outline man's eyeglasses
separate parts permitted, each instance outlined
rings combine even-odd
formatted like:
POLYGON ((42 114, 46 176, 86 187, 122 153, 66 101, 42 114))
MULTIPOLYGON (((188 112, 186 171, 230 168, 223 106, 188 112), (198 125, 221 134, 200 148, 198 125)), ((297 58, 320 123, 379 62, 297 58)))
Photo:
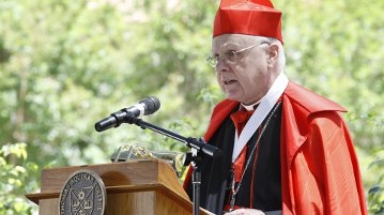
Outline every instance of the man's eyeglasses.
POLYGON ((209 64, 214 67, 216 67, 219 61, 222 59, 226 61, 226 63, 231 64, 235 64, 240 58, 240 53, 242 52, 250 49, 256 47, 266 44, 268 43, 260 43, 262 44, 253 45, 249 47, 243 48, 239 50, 229 50, 225 52, 222 56, 217 55, 213 56, 210 56, 206 59, 209 64))

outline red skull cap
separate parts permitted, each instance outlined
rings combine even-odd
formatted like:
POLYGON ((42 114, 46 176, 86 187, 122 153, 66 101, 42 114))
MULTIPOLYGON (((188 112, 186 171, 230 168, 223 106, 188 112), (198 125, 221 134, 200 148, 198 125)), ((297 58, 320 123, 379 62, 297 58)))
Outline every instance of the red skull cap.
POLYGON ((224 34, 241 34, 252 35, 276 38, 283 43, 283 40, 281 30, 281 20, 282 12, 275 9, 272 3, 268 0, 222 0, 221 2, 215 18, 213 30, 213 37, 215 37, 224 34))

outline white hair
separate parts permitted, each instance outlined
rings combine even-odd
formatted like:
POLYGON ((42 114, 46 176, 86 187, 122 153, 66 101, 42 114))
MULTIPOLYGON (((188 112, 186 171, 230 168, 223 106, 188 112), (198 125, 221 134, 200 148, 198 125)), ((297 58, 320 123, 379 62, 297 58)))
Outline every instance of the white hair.
POLYGON ((278 52, 278 59, 277 63, 279 71, 284 72, 285 67, 286 63, 286 59, 284 47, 281 41, 275 38, 271 37, 263 37, 267 39, 269 44, 275 44, 279 47, 278 52))

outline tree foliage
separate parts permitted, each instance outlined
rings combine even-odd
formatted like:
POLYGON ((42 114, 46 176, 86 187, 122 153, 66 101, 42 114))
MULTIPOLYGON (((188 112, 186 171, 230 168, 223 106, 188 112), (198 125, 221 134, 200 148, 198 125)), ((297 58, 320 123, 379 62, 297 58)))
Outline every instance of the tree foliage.
POLYGON ((0 214, 6 215, 21 214, 32 214, 33 209, 37 208, 31 204, 28 204, 23 196, 27 192, 34 191, 37 187, 37 182, 34 178, 38 170, 38 167, 35 163, 28 160, 28 155, 26 149, 26 144, 20 143, 13 144, 9 144, 3 145, 0 149, 0 214))
MULTIPOLYGON (((33 186, 26 185, 22 178, 19 184, 9 183, 14 170, 23 177, 33 178, 34 183, 39 181, 39 170, 49 167, 101 163, 108 162, 110 156, 120 145, 133 144, 144 146, 153 150, 167 150, 184 151, 188 148, 176 141, 132 125, 125 124, 102 133, 95 132, 93 126, 96 121, 149 95, 157 96, 162 103, 159 112, 143 119, 147 121, 189 137, 201 137, 208 123, 211 107, 223 97, 216 84, 213 70, 205 61, 211 49, 211 28, 218 0, 161 1, 138 0, 95 0, 91 1, 49 0, 28 1, 16 0, 2 0, 0 4, 0 104, 0 143, 4 147, 19 147, 19 151, 28 154, 28 162, 24 155, 11 159, 2 152, 3 163, 8 169, 3 175, 5 185, 0 190, 17 197, 32 190, 33 186)), ((384 43, 381 39, 384 33, 384 18, 381 14, 384 7, 384 2, 371 0, 365 1, 297 0, 293 1, 275 0, 274 5, 283 11, 283 32, 287 57, 286 73, 290 79, 338 102, 349 109, 346 117, 358 151, 362 173, 372 214, 382 212, 384 171, 381 165, 384 135, 383 122, 384 118, 380 108, 384 105, 382 98, 384 74, 381 63, 384 59, 384 43)), ((32 211, 26 202, 22 207, 24 211, 32 211)), ((10 201, 21 202, 12 197, 10 201)))

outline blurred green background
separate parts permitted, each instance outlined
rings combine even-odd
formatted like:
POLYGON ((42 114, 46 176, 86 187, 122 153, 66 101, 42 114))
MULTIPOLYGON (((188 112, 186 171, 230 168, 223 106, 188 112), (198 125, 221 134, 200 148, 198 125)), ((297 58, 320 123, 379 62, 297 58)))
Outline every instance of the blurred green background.
MULTIPOLYGON (((211 49, 211 27, 219 0, 157 0, 1 0, 0 8, 0 214, 36 214, 37 206, 25 198, 25 194, 39 191, 41 169, 63 166, 108 163, 110 155, 121 145, 138 145, 154 150, 184 151, 188 150, 183 144, 137 126, 126 124, 99 134, 93 128, 95 122, 124 107, 130 106, 146 96, 157 96, 161 102, 161 109, 151 116, 144 116, 144 120, 188 137, 201 137, 205 131, 213 105, 224 97, 216 84, 213 70, 205 61, 211 49)), ((275 7, 283 11, 283 32, 287 57, 286 73, 290 79, 341 104, 350 111, 344 116, 351 130, 359 158, 370 214, 384 214, 384 116, 383 112, 384 72, 383 66, 384 58, 384 1, 334 0, 274 0, 275 7)))

